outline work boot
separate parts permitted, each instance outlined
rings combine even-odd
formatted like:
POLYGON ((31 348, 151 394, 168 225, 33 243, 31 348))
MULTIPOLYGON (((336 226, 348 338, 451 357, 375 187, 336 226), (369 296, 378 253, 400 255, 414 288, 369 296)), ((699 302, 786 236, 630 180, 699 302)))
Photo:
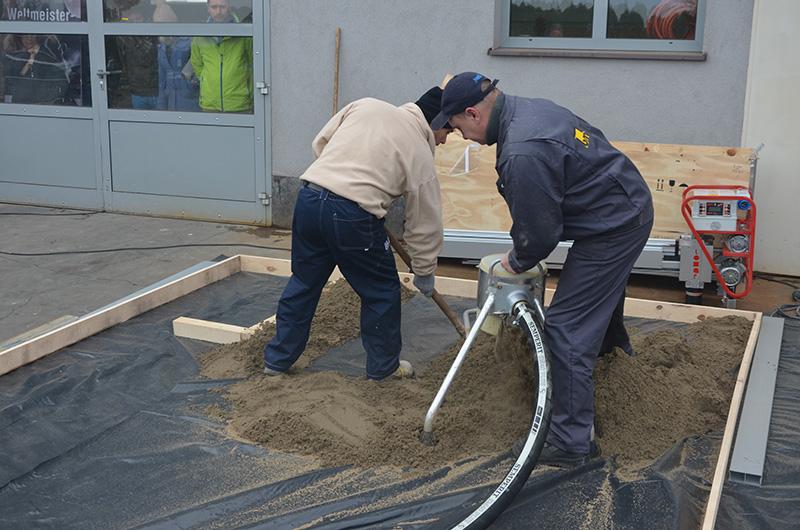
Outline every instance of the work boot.
POLYGON ((391 374, 390 378, 396 378, 401 379, 413 377, 415 373, 412 364, 408 361, 404 360, 400 360, 398 368, 391 374))
POLYGON ((538 460, 536 464, 560 468, 571 468, 580 466, 585 464, 594 458, 600 455, 599 448, 593 440, 590 444, 590 450, 588 454, 574 453, 562 450, 546 441, 538 460))
POLYGON ((283 372, 276 370, 270 368, 265 366, 264 370, 264 374, 268 376, 276 376, 283 375, 287 372, 283 372))

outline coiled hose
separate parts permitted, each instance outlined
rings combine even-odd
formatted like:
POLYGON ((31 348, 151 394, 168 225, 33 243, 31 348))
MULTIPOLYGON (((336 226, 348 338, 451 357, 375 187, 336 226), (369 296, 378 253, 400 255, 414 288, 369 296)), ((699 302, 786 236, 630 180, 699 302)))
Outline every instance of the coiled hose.
POLYGON ((519 302, 511 313, 526 334, 532 350, 534 365, 538 374, 533 416, 526 440, 518 457, 501 482, 488 498, 464 519, 453 527, 454 530, 475 530, 485 528, 507 508, 522 488, 536 465, 547 435, 551 413, 551 397, 552 393, 550 365, 550 353, 543 339, 543 323, 539 317, 526 302, 519 302))
POLYGON ((661 39, 673 39, 692 40, 695 36, 697 5, 696 0, 662 0, 652 10, 647 18, 645 30, 648 37, 661 39))

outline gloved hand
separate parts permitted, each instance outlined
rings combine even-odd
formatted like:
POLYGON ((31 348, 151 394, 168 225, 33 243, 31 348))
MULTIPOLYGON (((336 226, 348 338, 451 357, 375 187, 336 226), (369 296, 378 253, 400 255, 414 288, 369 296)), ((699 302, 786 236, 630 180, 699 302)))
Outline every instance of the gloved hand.
POLYGON ((435 277, 433 274, 427 275, 419 275, 415 274, 413 280, 414 285, 421 293, 427 297, 432 297, 434 289, 435 277))

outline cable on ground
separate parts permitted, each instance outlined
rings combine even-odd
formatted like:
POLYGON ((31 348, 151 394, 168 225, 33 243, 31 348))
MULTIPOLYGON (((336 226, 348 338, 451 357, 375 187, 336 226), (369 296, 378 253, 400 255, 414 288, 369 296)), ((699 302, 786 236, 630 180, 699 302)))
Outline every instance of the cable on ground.
POLYGON ((143 247, 129 247, 98 249, 67 251, 41 252, 35 252, 31 253, 0 251, 0 255, 24 257, 89 254, 100 253, 106 253, 126 251, 139 251, 199 247, 243 247, 270 250, 291 251, 287 248, 241 243, 197 243, 195 244, 183 244, 143 247))

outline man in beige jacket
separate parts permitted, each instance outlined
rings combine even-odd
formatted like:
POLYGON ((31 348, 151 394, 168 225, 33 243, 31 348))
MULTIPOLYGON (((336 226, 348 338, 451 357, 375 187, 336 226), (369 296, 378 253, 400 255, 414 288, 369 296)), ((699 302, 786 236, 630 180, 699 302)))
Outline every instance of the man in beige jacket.
POLYGON ((361 337, 367 355, 366 374, 369 379, 380 380, 392 375, 403 377, 413 375, 412 364, 398 359, 402 345, 400 329, 400 285, 394 258, 384 227, 384 218, 392 202, 401 197, 405 198, 405 240, 412 258, 415 286, 428 297, 434 289, 434 274, 443 236, 440 190, 433 163, 435 146, 444 142, 451 129, 448 124, 434 132, 429 125, 440 109, 441 89, 435 87, 427 92, 415 103, 408 103, 399 107, 373 98, 358 100, 346 106, 329 121, 314 139, 312 146, 316 159, 301 177, 302 184, 295 207, 292 228, 292 275, 278 303, 275 335, 265 348, 265 374, 272 375, 284 374, 301 355, 307 343, 311 324, 323 287, 336 265, 361 299, 361 337))

